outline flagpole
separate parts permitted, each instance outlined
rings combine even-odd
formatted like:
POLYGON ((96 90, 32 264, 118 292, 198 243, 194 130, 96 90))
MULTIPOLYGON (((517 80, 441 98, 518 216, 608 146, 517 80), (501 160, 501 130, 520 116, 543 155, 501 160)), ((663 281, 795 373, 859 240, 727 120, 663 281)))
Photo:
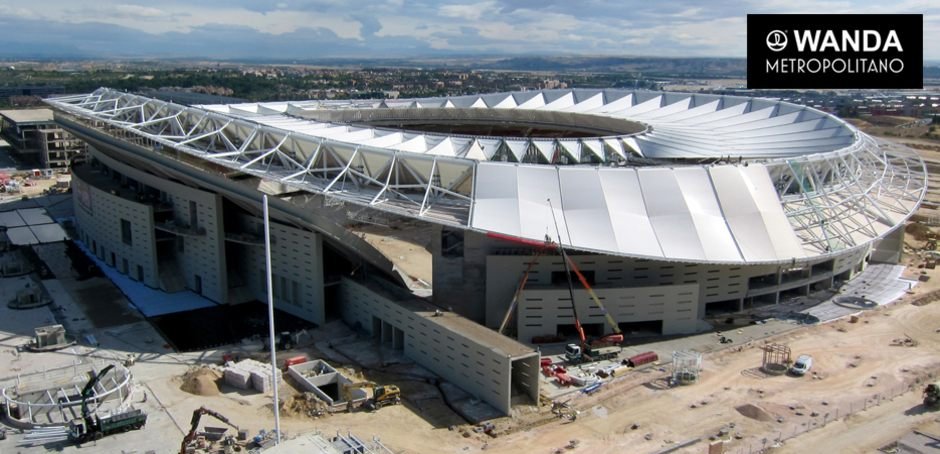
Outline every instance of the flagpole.
POLYGON ((271 259, 270 226, 268 203, 268 197, 265 193, 263 196, 263 214, 264 230, 265 252, 265 260, 267 287, 267 296, 269 327, 271 366, 274 406, 273 406, 275 421, 275 445, 279 444, 281 435, 279 416, 279 406, 276 353, 275 346, 275 339, 273 289, 273 281, 271 259))

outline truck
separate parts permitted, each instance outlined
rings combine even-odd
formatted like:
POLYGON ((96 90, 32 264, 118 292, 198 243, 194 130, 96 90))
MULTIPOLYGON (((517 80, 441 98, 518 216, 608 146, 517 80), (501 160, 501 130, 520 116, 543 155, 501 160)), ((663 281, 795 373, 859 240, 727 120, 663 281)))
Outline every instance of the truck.
POLYGON ((147 417, 141 410, 137 409, 113 415, 102 417, 95 415, 84 418, 72 420, 69 425, 69 438, 74 441, 81 443, 93 440, 97 440, 109 435, 116 433, 139 429, 145 425, 147 417))
POLYGON ((928 384, 925 388, 923 394, 923 406, 929 409, 933 409, 940 408, 940 382, 928 384))
POLYGON ((142 428, 146 424, 147 416, 140 410, 130 410, 102 417, 91 413, 88 407, 88 401, 94 391, 96 385, 115 365, 109 365, 96 374, 92 373, 91 377, 81 392, 81 417, 69 422, 68 439, 78 443, 101 439, 105 436, 120 432, 142 428))
POLYGON ((614 358, 618 356, 622 350, 620 346, 605 346, 595 347, 590 345, 583 341, 580 345, 572 343, 567 345, 565 351, 565 357, 568 362, 574 364, 587 362, 591 362, 614 358))

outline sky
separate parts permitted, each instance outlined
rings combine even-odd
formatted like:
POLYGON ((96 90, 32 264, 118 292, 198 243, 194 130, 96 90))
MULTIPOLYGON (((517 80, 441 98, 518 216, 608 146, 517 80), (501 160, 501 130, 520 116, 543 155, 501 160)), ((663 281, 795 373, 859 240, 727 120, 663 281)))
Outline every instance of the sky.
POLYGON ((100 57, 172 57, 310 59, 340 57, 374 58, 488 54, 591 55, 695 57, 746 57, 746 13, 924 13, 924 58, 940 61, 940 1, 934 0, 821 0, 692 1, 688 0, 639 1, 635 0, 375 0, 147 0, 46 0, 20 1, 0 0, 0 55, 12 53, 100 57))

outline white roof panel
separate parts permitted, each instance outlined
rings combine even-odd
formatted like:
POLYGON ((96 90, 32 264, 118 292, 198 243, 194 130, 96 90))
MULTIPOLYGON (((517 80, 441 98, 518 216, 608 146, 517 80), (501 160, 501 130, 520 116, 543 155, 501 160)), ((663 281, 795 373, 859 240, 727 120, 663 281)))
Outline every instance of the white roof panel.
POLYGON ((701 167, 683 167, 674 169, 675 176, 688 208, 707 258, 714 261, 740 261, 741 257, 719 205, 707 171, 701 167))
POLYGON ((654 257, 660 257, 665 256, 651 224, 643 197, 643 193, 635 170, 631 169, 623 171, 610 168, 599 168, 598 175, 608 210, 612 228, 616 237, 618 251, 633 251, 637 254, 654 257))
POLYGON ((664 253, 667 257, 703 260, 707 258, 684 197, 672 169, 664 168, 642 168, 637 171, 649 218, 664 253))
POLYGON ((550 235, 554 240, 558 238, 554 226, 554 221, 558 222, 562 243, 572 245, 565 227, 565 220, 562 210, 562 196, 560 191, 557 168, 550 166, 516 166, 519 189, 519 196, 520 236, 532 239, 544 239, 546 234, 550 235), (548 199, 551 199, 552 209, 550 209, 548 199))
POLYGON ((492 231, 521 237, 521 229, 519 191, 519 184, 515 166, 502 164, 488 163, 478 164, 475 186, 472 227, 486 231, 492 231))
POLYGON ((579 167, 559 168, 558 174, 564 196, 563 200, 564 216, 565 223, 561 225, 571 232, 572 242, 595 250, 620 250, 611 222, 610 211, 607 204, 607 196, 599 176, 597 168, 579 167))

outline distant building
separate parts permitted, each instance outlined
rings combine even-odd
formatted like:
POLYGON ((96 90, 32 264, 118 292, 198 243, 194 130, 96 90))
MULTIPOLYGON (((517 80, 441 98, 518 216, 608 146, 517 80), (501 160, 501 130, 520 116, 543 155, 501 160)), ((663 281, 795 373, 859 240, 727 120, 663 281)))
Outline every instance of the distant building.
POLYGON ((142 91, 143 94, 157 99, 184 105, 211 104, 215 104, 219 103, 226 104, 247 103, 246 99, 220 95, 181 90, 159 89, 161 90, 146 90, 142 91))
POLYGON ((24 85, 22 86, 8 86, 0 87, 0 98, 7 98, 15 96, 37 96, 42 97, 60 94, 64 94, 65 90, 64 86, 52 85, 46 85, 34 86, 24 85))
POLYGON ((0 110, 0 133, 13 148, 20 157, 28 161, 36 162, 42 168, 57 168, 68 167, 70 159, 77 154, 83 152, 86 147, 85 143, 59 127, 54 121, 52 109, 25 109, 21 110, 0 110))

